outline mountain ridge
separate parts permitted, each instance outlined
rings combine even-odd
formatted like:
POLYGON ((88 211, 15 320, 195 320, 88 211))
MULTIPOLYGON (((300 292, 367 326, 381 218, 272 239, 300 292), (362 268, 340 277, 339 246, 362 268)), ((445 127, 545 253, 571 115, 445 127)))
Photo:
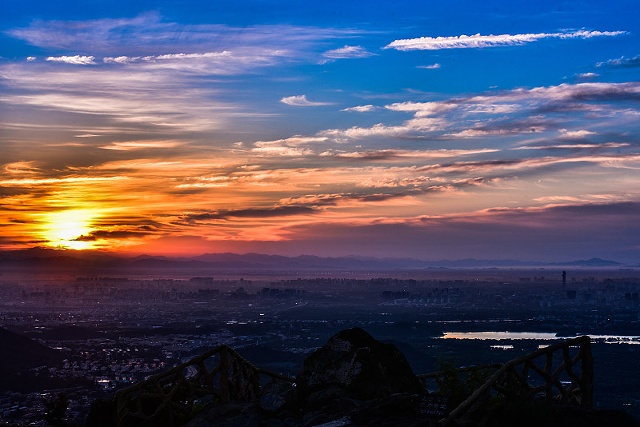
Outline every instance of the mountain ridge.
POLYGON ((165 270, 195 270, 200 271, 215 270, 245 270, 249 271, 264 270, 270 271, 277 270, 354 270, 358 271, 365 270, 373 271, 439 269, 526 268, 559 268, 563 267, 596 268, 636 267, 639 265, 628 265, 615 261, 595 257, 588 259, 550 262, 536 261, 525 261, 512 259, 488 260, 469 258, 454 260, 447 259, 437 260, 423 260, 415 258, 384 258, 357 256, 323 257, 314 255, 289 256, 270 254, 250 253, 240 254, 227 252, 221 253, 207 253, 195 256, 175 257, 160 255, 140 255, 134 256, 116 255, 107 252, 62 250, 36 248, 16 251, 0 251, 0 268, 7 270, 15 269, 46 270, 72 269, 77 270, 107 270, 125 273, 144 269, 165 270))

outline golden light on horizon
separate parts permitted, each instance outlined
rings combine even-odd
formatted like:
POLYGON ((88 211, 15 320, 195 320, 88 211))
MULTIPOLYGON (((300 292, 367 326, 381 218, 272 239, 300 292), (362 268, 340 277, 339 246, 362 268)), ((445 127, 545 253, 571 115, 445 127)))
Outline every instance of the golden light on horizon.
POLYGON ((53 212, 46 215, 43 237, 48 241, 47 245, 51 247, 57 248, 81 250, 90 249, 94 246, 92 241, 79 240, 80 237, 89 235, 92 230, 91 225, 96 216, 95 212, 85 209, 78 209, 53 212))

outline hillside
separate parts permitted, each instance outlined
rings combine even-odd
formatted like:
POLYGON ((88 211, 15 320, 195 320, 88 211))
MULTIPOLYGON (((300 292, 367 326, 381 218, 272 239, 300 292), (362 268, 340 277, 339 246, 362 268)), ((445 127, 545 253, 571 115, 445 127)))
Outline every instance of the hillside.
POLYGON ((12 332, 4 328, 0 328, 0 372, 0 390, 25 390, 32 389, 36 390, 44 384, 33 374, 29 373, 29 369, 43 366, 50 367, 59 365, 63 361, 63 356, 60 352, 43 345, 34 340, 12 332))

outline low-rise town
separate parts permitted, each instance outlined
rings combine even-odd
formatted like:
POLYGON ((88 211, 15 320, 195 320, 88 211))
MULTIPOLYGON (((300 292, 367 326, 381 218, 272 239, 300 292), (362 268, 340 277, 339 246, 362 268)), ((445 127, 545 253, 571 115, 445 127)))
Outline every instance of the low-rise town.
POLYGON ((46 415, 58 398, 67 400, 66 419, 70 425, 82 425, 93 400, 112 394, 222 344, 228 344, 257 365, 294 377, 306 355, 321 346, 332 333, 358 324, 377 338, 395 343, 407 356, 417 374, 432 371, 443 360, 454 360, 460 365, 503 362, 544 343, 552 332, 555 339, 587 334, 594 338, 594 353, 608 355, 596 361, 600 384, 596 394, 600 405, 640 413, 640 392, 617 389, 627 379, 614 360, 635 358, 640 348, 640 336, 639 309, 640 278, 625 270, 571 272, 568 279, 561 271, 499 271, 490 269, 470 271, 441 271, 420 275, 401 273, 367 277, 344 274, 331 277, 278 277, 258 274, 248 278, 185 277, 181 278, 65 277, 28 278, 0 276, 0 327, 54 349, 60 363, 30 367, 21 388, 9 383, 0 393, 0 424, 47 425, 46 415), (457 333, 489 332, 512 332, 505 339, 449 339, 457 333), (534 333, 534 337, 518 338, 517 333, 534 333))

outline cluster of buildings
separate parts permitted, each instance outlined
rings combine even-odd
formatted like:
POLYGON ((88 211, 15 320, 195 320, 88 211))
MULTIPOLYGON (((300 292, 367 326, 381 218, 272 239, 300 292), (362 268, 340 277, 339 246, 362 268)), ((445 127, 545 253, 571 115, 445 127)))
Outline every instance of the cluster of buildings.
POLYGON ((330 330, 349 327, 355 322, 372 330, 390 328, 428 340, 437 338, 423 335, 436 331, 441 322, 455 322, 460 319, 499 318, 508 310, 536 314, 532 319, 540 324, 563 325, 569 312, 573 323, 584 313, 584 324, 614 319, 629 323, 629 314, 638 321, 640 278, 596 278, 589 276, 562 281, 559 274, 551 278, 536 274, 526 276, 515 272, 481 271, 459 277, 431 278, 364 278, 228 279, 201 277, 186 279, 83 278, 64 281, 56 280, 0 284, 0 326, 22 333, 64 353, 62 365, 35 368, 30 374, 47 376, 62 383, 79 385, 34 393, 0 392, 0 422, 43 423, 47 404, 56 394, 64 393, 69 401, 67 418, 81 420, 94 399, 151 376, 220 344, 227 344, 238 349, 260 346, 276 348, 284 354, 303 355, 322 345, 330 330))

